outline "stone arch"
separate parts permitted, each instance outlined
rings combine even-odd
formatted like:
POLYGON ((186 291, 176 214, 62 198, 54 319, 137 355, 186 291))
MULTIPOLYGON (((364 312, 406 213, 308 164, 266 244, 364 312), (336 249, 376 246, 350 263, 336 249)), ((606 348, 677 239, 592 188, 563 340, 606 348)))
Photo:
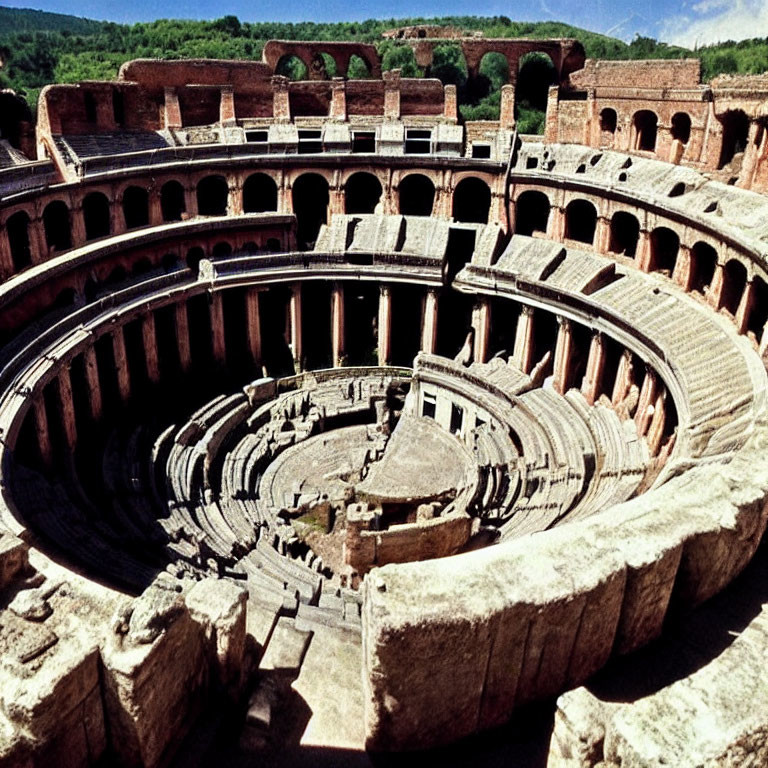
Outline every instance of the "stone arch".
POLYGON ((618 115, 616 109, 607 107, 601 110, 599 118, 600 138, 600 145, 604 146, 613 147, 618 124, 618 115))
POLYGON ((130 229, 149 225, 149 197, 146 189, 138 186, 128 186, 123 193, 122 204, 123 214, 126 228, 130 229))
POLYGON ((312 172, 303 174, 294 181, 292 188, 292 197, 293 211, 297 219, 297 239, 299 247, 303 250, 311 249, 317 239, 321 226, 327 222, 329 198, 329 185, 327 179, 322 175, 312 172))
POLYGON ((105 194, 98 192, 90 192, 83 200, 82 207, 85 230, 86 240, 90 240, 107 236, 111 233, 110 210, 110 206, 109 201, 105 194))
POLYGON ((754 276, 752 283, 752 307, 747 320, 747 330, 752 332, 759 342, 763 334, 765 326, 768 321, 768 285, 764 279, 759 276, 754 276))
POLYGON ((536 190, 529 190, 522 193, 517 199, 515 209, 515 221, 514 230, 516 234, 531 236, 536 232, 546 233, 550 214, 551 205, 548 196, 543 192, 536 190))
POLYGON ((48 248, 59 251, 72 248, 70 215, 67 205, 61 200, 54 200, 45 207, 43 214, 44 229, 48 248))
POLYGON ((736 259, 732 259, 725 263, 723 271, 723 282, 719 308, 724 308, 731 314, 735 316, 737 312, 741 298, 746 286, 747 278, 747 269, 741 262, 736 259))
POLYGON ((345 204, 345 213, 354 214, 367 214, 374 213, 379 202, 383 191, 381 183, 375 175, 365 172, 358 172, 351 175, 347 180, 344 186, 345 204))
POLYGON ((161 209, 163 221, 168 222, 181 220, 183 215, 186 211, 185 191, 180 182, 176 180, 172 180, 165 183, 161 188, 161 209))
POLYGON ((30 219, 26 211, 20 210, 15 213, 6 220, 5 225, 14 271, 17 272, 32 264, 29 234, 29 229, 30 219))
POLYGON ((398 187, 399 211, 402 215, 431 216, 433 210, 435 194, 435 185, 429 177, 418 173, 412 173, 404 177, 400 182, 398 187))
POLYGON ((623 211, 618 211, 611 217, 609 250, 613 253, 619 254, 631 258, 635 258, 639 235, 640 225, 637 217, 630 213, 623 211))
POLYGON ((198 182, 196 190, 197 196, 197 200, 198 214, 205 216, 223 216, 227 214, 228 192, 228 185, 225 177, 218 175, 210 175, 203 178, 198 182))
POLYGON ((666 272, 670 277, 673 275, 679 250, 680 240, 678 234, 671 229, 664 227, 658 227, 651 232, 650 241, 650 256, 649 271, 655 271, 666 272))
POLYGON ((743 110, 728 110, 722 116, 718 118, 722 125, 722 141, 718 169, 722 169, 733 161, 735 157, 746 149, 749 130, 749 118, 743 110))
POLYGON ((284 76, 294 81, 309 80, 309 72, 310 66, 302 59, 297 55, 293 53, 287 53, 280 58, 275 69, 275 74, 284 76))
POLYGON ((352 54, 349 59, 346 75, 348 79, 372 79, 372 68, 368 62, 362 57, 356 54, 352 54))
POLYGON ((432 61, 425 76, 438 78, 443 84, 455 84, 459 89, 463 89, 469 77, 466 57, 460 45, 454 43, 447 42, 434 45, 432 52, 432 61))
POLYGON ((718 260, 717 253, 714 247, 702 241, 697 241, 691 249, 690 258, 690 290, 703 294, 707 291, 706 290, 711 284, 716 271, 718 260))
POLYGON ((549 87, 559 82, 558 72, 552 57, 545 51, 532 51, 519 58, 517 77, 515 88, 515 112, 516 118, 521 124, 521 132, 532 132, 539 133, 543 132, 544 115, 546 111, 549 87))
POLYGON ((565 211, 565 238, 589 244, 593 244, 597 220, 597 210, 592 202, 582 199, 576 199, 569 203, 565 211))
POLYGON ((266 173, 257 172, 247 178, 243 186, 243 209, 245 213, 277 211, 278 201, 278 191, 276 181, 266 173))
POLYGON ((640 151, 655 151, 658 126, 658 117, 655 112, 648 110, 639 110, 633 115, 632 122, 632 149, 640 151))
POLYGON ((457 184, 453 193, 452 214, 454 220, 458 222, 481 223, 488 223, 491 200, 491 189, 485 181, 476 177, 466 177, 457 184))
POLYGON ((679 140, 683 145, 687 144, 690 139, 691 127, 691 118, 689 114, 685 112, 677 112, 672 116, 671 123, 671 135, 673 140, 679 140))

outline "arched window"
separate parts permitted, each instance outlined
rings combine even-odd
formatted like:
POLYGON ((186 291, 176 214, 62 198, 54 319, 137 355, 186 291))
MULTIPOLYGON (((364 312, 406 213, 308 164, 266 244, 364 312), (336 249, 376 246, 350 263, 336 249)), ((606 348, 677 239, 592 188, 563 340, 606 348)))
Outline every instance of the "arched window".
POLYGON ((226 180, 223 176, 216 175, 212 175, 201 179, 197 186, 197 194, 198 214, 205 216, 223 216, 227 214, 228 191, 228 186, 226 180))
POLYGON ((611 252, 633 258, 635 257, 637 245, 639 237, 639 221, 635 216, 626 212, 620 211, 615 213, 611 220, 609 249, 611 252))
POLYGON ((717 265, 717 253, 713 247, 703 242, 696 242, 691 250, 690 263, 690 282, 691 290, 703 294, 710 285, 713 279, 717 265))
POLYGON ((293 211, 297 219, 297 240, 300 248, 305 250, 313 248, 317 239, 321 226, 327 222, 329 195, 328 183, 324 177, 318 174, 308 173, 302 175, 294 182, 292 192, 293 211))
POLYGON ((565 213, 565 238, 585 243, 592 244, 594 240, 597 218, 597 212, 593 204, 585 200, 573 200, 567 207, 565 213))
POLYGON ((369 214, 374 213, 382 194, 382 186, 378 179, 372 174, 364 172, 359 172, 350 176, 344 187, 345 199, 345 213, 352 214, 369 214))
POLYGON ((761 340, 765 326, 768 321, 768 285, 760 276, 754 276, 752 285, 753 295, 752 308, 748 320, 747 329, 753 332, 758 342, 761 340))
POLYGON ((91 192, 84 198, 82 206, 86 237, 87 240, 108 236, 111 232, 110 219, 110 208, 108 199, 103 193, 97 192, 91 192))
POLYGON ((14 271, 20 271, 31 264, 31 257, 29 235, 29 217, 25 211, 19 211, 9 217, 6 223, 6 228, 9 245, 14 268, 14 271))
POLYGON ((453 217, 456 222, 487 223, 491 204, 491 192, 487 183, 478 178, 468 177, 459 182, 454 191, 453 200, 453 217))
POLYGON ((600 130, 605 133, 614 134, 616 131, 618 119, 616 110, 609 108, 604 108, 600 113, 600 130))
POLYGON ((308 80, 308 70, 306 64, 297 56, 293 54, 285 54, 278 62, 275 70, 275 74, 284 76, 295 81, 304 80, 308 80))
POLYGON ((47 246, 52 249, 59 251, 71 248, 71 234, 69 212, 67 205, 62 200, 57 200, 48 204, 45 208, 43 214, 43 220, 47 246))
POLYGON ((130 186, 124 191, 122 205, 126 228, 130 229, 149 225, 149 206, 148 193, 144 188, 136 186, 130 186))
POLYGON ((426 176, 419 174, 409 174, 399 183, 399 211, 403 215, 431 216, 433 208, 435 191, 433 182, 426 176))
POLYGON ((255 173, 247 178, 243 187, 243 209, 245 213, 276 211, 278 194, 276 182, 269 175, 262 173, 255 173))
POLYGON ((535 232, 546 233, 550 211, 550 199, 543 193, 532 189, 521 194, 517 200, 515 208, 515 233, 530 236, 535 232))
POLYGON ((518 130, 522 133, 542 134, 544 129, 549 87, 558 82, 558 73, 550 56, 543 52, 531 52, 520 58, 518 75, 515 90, 515 111, 518 124, 518 130))
POLYGON ((658 119, 656 114, 649 110, 641 110, 636 112, 633 118, 633 123, 634 139, 633 146, 635 150, 655 152, 658 119))
POLYGON ((230 255, 232 252, 232 248, 230 244, 226 241, 222 241, 215 245, 212 251, 212 257, 224 257, 230 255))
POLYGON ((720 119, 723 127, 721 152, 718 168, 722 169, 732 161, 736 155, 743 152, 746 148, 749 129, 749 117, 741 110, 729 110, 720 119))
POLYGON ((186 212, 185 196, 183 187, 180 182, 174 180, 165 183, 161 189, 161 209, 164 222, 179 221, 182 219, 182 214, 186 212))
POLYGON ((680 112, 673 115, 671 122, 671 135, 674 140, 678 140, 683 144, 687 144, 690 138, 691 126, 691 117, 686 113, 680 112))
POLYGON ((650 271, 655 271, 666 272, 671 277, 674 272, 677 257, 679 249, 679 236, 671 229, 664 227, 658 227, 651 232, 650 242, 651 252, 650 267, 650 271))
POLYGON ((725 264, 723 275, 723 285, 720 303, 720 307, 724 308, 733 315, 736 315, 746 284, 747 274, 746 267, 739 260, 732 259, 725 264))

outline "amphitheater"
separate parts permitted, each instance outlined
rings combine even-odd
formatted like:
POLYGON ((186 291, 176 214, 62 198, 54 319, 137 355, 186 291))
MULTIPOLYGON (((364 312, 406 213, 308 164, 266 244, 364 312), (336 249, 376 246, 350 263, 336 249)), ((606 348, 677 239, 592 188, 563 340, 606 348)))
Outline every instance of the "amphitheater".
MULTIPOLYGON (((515 742, 525 756, 504 764, 557 767, 768 766, 768 567, 760 543, 768 516, 768 330, 768 75, 701 80, 698 60, 587 61, 577 40, 497 40, 457 35, 471 81, 486 53, 505 55, 509 70, 498 121, 461 121, 455 85, 383 71, 373 45, 269 41, 260 62, 130 60, 114 81, 47 86, 40 95, 36 125, 12 91, 0 99, 0 766, 197 765, 211 751, 253 765, 384 764, 391 754, 425 749, 439 764, 487 765, 481 744, 515 742), (559 81, 548 89, 545 135, 520 135, 515 126, 515 85, 520 59, 532 50, 549 54, 559 81), (287 55, 305 61, 310 79, 295 82, 275 73, 287 55), (352 55, 366 63, 369 79, 345 78, 352 55), (333 58, 339 76, 328 78, 321 53, 333 58)), ((441 31, 426 27, 392 33, 427 68, 441 31)))

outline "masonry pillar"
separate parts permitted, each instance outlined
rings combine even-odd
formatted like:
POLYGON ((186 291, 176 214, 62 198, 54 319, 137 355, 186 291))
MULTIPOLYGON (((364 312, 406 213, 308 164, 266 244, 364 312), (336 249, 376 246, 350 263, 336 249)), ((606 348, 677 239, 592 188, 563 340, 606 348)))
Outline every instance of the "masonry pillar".
POLYGON ((163 223, 161 193, 160 189, 151 189, 149 195, 149 222, 150 226, 156 226, 163 223))
POLYGON ((228 194, 227 209, 228 215, 235 216, 243 215, 244 211, 243 194, 243 187, 240 179, 235 178, 230 180, 228 184, 228 194))
POLYGON ((271 79, 271 83, 273 95, 273 118, 280 122, 289 122, 291 117, 290 113, 289 90, 289 81, 287 77, 278 75, 273 75, 271 79))
POLYGON ((391 360, 391 308, 392 302, 390 286, 381 284, 380 289, 378 316, 378 365, 383 366, 388 365, 391 360))
POLYGON ((514 130, 515 126, 515 116, 514 112, 515 100, 515 85, 508 83, 501 87, 499 128, 502 130, 514 130))
POLYGON ((198 215, 197 194, 195 185, 184 186, 185 210, 182 215, 182 219, 188 219, 196 217, 198 215))
POLYGON ((222 294, 221 291, 213 291, 209 296, 209 306, 212 340, 212 350, 214 362, 221 367, 226 364, 226 349, 222 294))
POLYGON ((425 296, 422 321, 422 329, 421 350, 428 354, 434 354, 436 346, 438 321, 438 297, 436 289, 429 288, 425 296))
POLYGON ((651 264, 651 241, 650 234, 647 230, 641 229, 639 235, 636 251, 636 262, 639 269, 645 272, 649 272, 651 264))
POLYGON ((0 229, 0 278, 3 279, 15 273, 15 268, 12 257, 6 226, 4 223, 0 229))
POLYGON ((706 292, 706 298, 709 304, 716 309, 720 309, 724 284, 724 269, 722 264, 718 262, 716 266, 712 280, 706 292))
POLYGON ((42 462, 45 467, 50 467, 52 462, 52 448, 50 440, 50 435, 45 404, 44 394, 42 389, 32 402, 34 413, 35 429, 40 457, 42 462))
POLYGON ((385 71, 382 75, 384 82, 384 116, 385 120, 399 120, 400 116, 400 69, 385 71))
POLYGON ((48 249, 44 229, 43 219, 37 218, 30 221, 28 232, 31 262, 34 266, 47 258, 47 253, 48 249))
POLYGON ((126 401, 130 398, 131 390, 130 377, 126 352, 124 334, 124 327, 118 326, 111 334, 112 341, 115 369, 119 393, 121 400, 126 401))
POLYGON ((565 212, 561 207, 553 205, 550 210, 546 234, 547 238, 556 242, 563 242, 565 231, 565 212))
POLYGON ((73 452, 76 444, 77 434, 74 406, 71 384, 70 366, 66 365, 61 368, 57 377, 57 388, 59 411, 62 426, 62 430, 69 453, 73 452))
POLYGON ((620 358, 615 381, 612 389, 611 400, 613 406, 616 406, 626 398, 632 384, 633 366, 632 359, 632 355, 629 350, 625 350, 620 358))
POLYGON ((220 96, 220 115, 219 119, 222 126, 231 127, 236 125, 236 119, 233 87, 229 85, 221 87, 220 96))
POLYGON ((746 333, 748 327, 750 316, 754 306, 754 288, 753 281, 749 280, 746 284, 741 296, 735 319, 735 323, 740 334, 746 333))
POLYGON ((651 456, 656 456, 661 446, 661 441, 663 437, 666 419, 665 397, 663 393, 659 393, 655 399, 653 414, 648 428, 647 437, 648 448, 651 456))
POLYGON ((572 337, 572 323, 566 318, 558 317, 558 332, 555 351, 553 370, 554 370, 553 383, 553 387, 555 391, 562 395, 567 391, 569 385, 573 338, 572 337))
POLYGON ((74 208, 70 208, 71 236, 71 241, 72 247, 78 247, 83 245, 86 241, 86 233, 85 224, 82 206, 82 200, 79 200, 74 208))
POLYGON ((523 305, 518 319, 515 336, 513 356, 513 361, 516 367, 524 373, 528 374, 531 369, 533 353, 533 316, 534 312, 533 308, 527 305, 523 305))
POLYGON ((189 369, 191 364, 191 354, 187 306, 186 301, 183 300, 175 304, 175 312, 174 316, 176 336, 180 367, 182 372, 186 373, 189 369))
POLYGON ((122 207, 121 201, 114 199, 109 199, 109 206, 110 228, 110 235, 117 235, 124 234, 127 230, 124 214, 122 207))
POLYGON ((600 390, 605 362, 605 340, 603 335, 599 332, 594 332, 591 339, 586 371, 582 384, 581 391, 587 402, 592 406, 600 394, 600 390))
POLYGON ((334 77, 331 81, 331 100, 329 114, 330 120, 344 121, 347 119, 346 98, 346 80, 342 77, 334 77))
POLYGON ((594 249, 599 253, 604 254, 608 253, 610 244, 610 221, 606 218, 601 216, 597 218, 594 240, 594 249))
POLYGON ((182 120, 179 100, 175 89, 171 87, 165 87, 164 92, 164 127, 167 129, 178 129, 182 127, 182 120))
POLYGON ((293 357, 294 367, 297 372, 301 371, 302 367, 303 350, 302 345, 302 285, 299 281, 298 283, 293 284, 289 304, 290 326, 290 345, 293 357))
POLYGON ((246 297, 246 305, 247 327, 248 343, 252 359, 255 365, 260 365, 262 357, 262 348, 261 329, 259 309, 259 292, 253 287, 248 290, 246 297))
POLYGON ((331 322, 332 344, 332 361, 333 367, 339 367, 342 363, 342 359, 345 354, 344 302, 344 289, 342 284, 338 283, 334 283, 332 287, 331 298, 331 322))
POLYGON ((443 117, 450 122, 455 122, 458 118, 458 113, 457 90, 455 85, 451 84, 446 84, 444 87, 444 108, 443 117))
POLYGON ((559 85, 553 85, 549 87, 548 94, 545 121, 545 142, 552 143, 559 141, 559 85))
POLYGON ((486 299, 480 299, 473 309, 472 316, 472 325, 474 332, 474 341, 473 356, 474 362, 483 363, 487 361, 490 324, 490 317, 491 311, 490 302, 486 299))
POLYGON ((648 431, 653 413, 653 405, 657 396, 658 382, 656 373, 650 367, 646 366, 645 376, 641 387, 637 409, 635 415, 635 424, 639 435, 646 435, 648 431))
POLYGON ((687 292, 691 289, 691 256, 689 247, 681 243, 679 247, 673 275, 674 282, 687 292))
POLYGON ((142 317, 142 335, 147 375, 150 382, 156 385, 160 380, 160 374, 154 312, 150 311, 142 317))
POLYGON ((88 395, 91 418, 95 422, 100 420, 102 413, 102 396, 99 377, 97 356, 94 346, 90 346, 85 349, 83 356, 86 383, 88 390, 88 395))

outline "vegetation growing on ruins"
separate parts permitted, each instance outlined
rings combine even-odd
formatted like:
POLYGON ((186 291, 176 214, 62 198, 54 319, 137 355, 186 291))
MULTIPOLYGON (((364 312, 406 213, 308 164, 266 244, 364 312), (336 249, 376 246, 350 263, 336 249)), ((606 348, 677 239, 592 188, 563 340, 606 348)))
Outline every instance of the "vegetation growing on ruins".
MULTIPOLYGON (((123 25, 37 11, 0 8, 0 87, 10 87, 26 95, 33 106, 41 87, 49 83, 114 78, 122 62, 138 57, 167 58, 221 58, 260 59, 264 43, 270 39, 316 40, 349 40, 376 44, 384 70, 400 68, 405 77, 431 76, 457 85, 463 119, 498 119, 501 87, 507 78, 504 62, 490 54, 483 60, 478 81, 468 85, 466 66, 458 46, 449 42, 436 47, 432 70, 426 73, 418 67, 410 47, 381 36, 383 32, 394 27, 419 24, 438 24, 481 32, 487 37, 577 37, 584 45, 587 57, 607 59, 685 58, 695 56, 702 60, 702 76, 705 81, 721 73, 756 73, 768 71, 768 39, 728 42, 692 51, 638 36, 630 43, 557 22, 515 22, 506 17, 445 17, 437 19, 394 19, 331 23, 244 23, 232 15, 211 21, 169 20, 123 25)), ((518 122, 521 132, 534 133, 543 131, 547 86, 553 82, 554 69, 546 56, 533 54, 521 62, 517 96, 518 122)), ((304 76, 304 65, 297 61, 287 64, 284 74, 296 79, 304 76)), ((366 77, 365 65, 352 63, 351 77, 366 77)))

